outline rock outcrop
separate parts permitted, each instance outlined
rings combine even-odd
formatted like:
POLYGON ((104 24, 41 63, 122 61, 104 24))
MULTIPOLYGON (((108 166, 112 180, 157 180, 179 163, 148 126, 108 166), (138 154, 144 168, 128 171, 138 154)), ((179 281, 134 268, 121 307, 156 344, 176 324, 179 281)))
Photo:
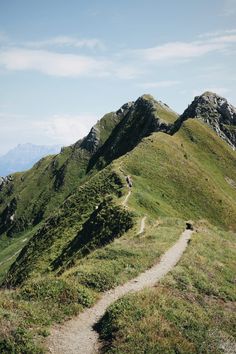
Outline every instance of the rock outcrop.
POLYGON ((214 93, 210 92, 206 92, 199 96, 195 97, 193 101, 180 117, 177 121, 174 127, 173 132, 177 131, 180 127, 183 121, 187 120, 189 118, 197 118, 201 119, 217 132, 217 134, 224 140, 234 149, 236 149, 236 108, 230 104, 228 102, 226 99, 214 93))
POLYGON ((4 177, 0 177, 0 192, 4 186, 10 183, 13 179, 11 175, 4 177))

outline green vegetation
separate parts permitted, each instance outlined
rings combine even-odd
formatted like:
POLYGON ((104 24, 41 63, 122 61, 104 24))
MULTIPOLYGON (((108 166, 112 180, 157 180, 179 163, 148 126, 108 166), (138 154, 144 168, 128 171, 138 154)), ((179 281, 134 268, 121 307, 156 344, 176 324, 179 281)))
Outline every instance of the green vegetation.
POLYGON ((174 135, 169 135, 171 125, 178 116, 166 106, 157 102, 150 95, 144 95, 135 102, 127 112, 113 113, 104 116, 84 140, 62 150, 61 154, 42 159, 29 172, 14 175, 13 181, 5 185, 0 193, 0 278, 5 288, 0 295, 0 351, 4 353, 43 353, 43 341, 53 323, 63 321, 95 303, 101 292, 122 284, 153 265, 159 258, 179 237, 189 219, 196 224, 203 219, 207 220, 191 242, 188 250, 180 264, 166 280, 156 289, 123 299, 109 309, 101 324, 100 332, 104 340, 113 346, 103 351, 122 353, 142 352, 143 347, 147 353, 187 353, 220 352, 220 344, 209 342, 214 333, 226 343, 231 343, 233 317, 228 310, 233 308, 234 295, 232 286, 233 248, 233 233, 236 229, 236 190, 234 184, 236 180, 236 163, 235 152, 204 123, 196 119, 188 119, 174 135), (121 204, 128 192, 125 179, 130 174, 134 183, 127 207, 121 204), (138 233, 142 216, 146 216, 145 233, 138 233), (221 332, 219 322, 223 323, 221 332))
POLYGON ((4 353, 12 353, 17 349, 16 353, 37 353, 44 352, 43 347, 44 338, 49 334, 50 325, 77 314, 85 307, 91 306, 99 298, 99 292, 107 290, 132 278, 154 264, 158 259, 178 238, 184 227, 184 222, 177 220, 161 219, 158 228, 154 222, 149 224, 144 234, 137 235, 136 230, 131 229, 121 237, 102 248, 98 249, 87 256, 76 260, 74 265, 65 272, 59 276, 50 275, 36 278, 30 278, 22 287, 12 291, 2 291, 0 299, 0 330, 1 336, 0 347, 4 353))
POLYGON ((190 219, 198 220, 204 218, 219 226, 236 230, 236 190, 226 181, 226 177, 236 181, 236 165, 235 152, 210 129, 203 123, 198 120, 189 119, 173 137, 162 133, 153 134, 149 137, 144 139, 130 154, 117 161, 117 169, 120 164, 124 173, 132 175, 135 187, 134 192, 130 200, 130 204, 136 211, 155 217, 161 215, 181 218, 185 220, 190 219))
MULTIPOLYGON (((79 188, 77 192, 66 199, 62 206, 44 223, 30 240, 11 267, 5 280, 4 284, 8 286, 15 286, 20 284, 30 276, 34 278, 37 276, 37 273, 45 273, 49 272, 54 268, 53 263, 63 252, 65 247, 75 239, 85 223, 91 216, 96 207, 101 204, 106 196, 111 195, 117 196, 121 195, 122 182, 116 174, 108 167, 93 177, 89 181, 79 188)), ((83 246, 81 242, 77 247, 76 251, 83 246)), ((104 235, 108 234, 108 230, 103 229, 104 235)), ((129 221, 128 228, 132 226, 129 221)))
MULTIPOLYGON (((63 149, 60 154, 43 158, 31 169, 23 173, 17 173, 13 175, 13 181, 5 185, 1 191, 0 196, 0 234, 7 233, 8 236, 15 236, 17 233, 26 231, 43 220, 50 216, 52 212, 60 206, 69 195, 87 180, 86 172, 89 161, 93 153, 93 140, 89 135, 85 139, 63 149), (14 214, 14 220, 10 219, 14 214)), ((113 113, 104 116, 95 126, 97 133, 96 148, 102 146, 114 128, 122 118, 113 113)))
POLYGON ((151 290, 147 290, 137 294, 128 296, 120 300, 110 307, 100 324, 100 334, 105 343, 103 353, 179 353, 183 354, 198 353, 234 353, 236 334, 235 327, 235 302, 236 298, 234 285, 236 252, 235 243, 235 235, 230 232, 221 231, 204 224, 194 236, 185 254, 178 265, 158 286, 151 290))

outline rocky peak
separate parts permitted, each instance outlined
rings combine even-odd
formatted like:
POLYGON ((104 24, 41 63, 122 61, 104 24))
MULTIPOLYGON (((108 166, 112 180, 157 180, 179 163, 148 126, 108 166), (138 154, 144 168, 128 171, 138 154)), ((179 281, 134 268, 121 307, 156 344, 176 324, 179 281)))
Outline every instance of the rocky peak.
POLYGON ((93 126, 89 133, 82 141, 80 145, 81 148, 85 149, 91 153, 94 153, 97 149, 99 145, 100 141, 100 131, 97 124, 96 126, 93 126))
POLYGON ((235 149, 236 147, 236 108, 230 104, 228 102, 226 99, 212 92, 207 91, 200 96, 195 97, 193 101, 180 117, 181 122, 189 118, 198 118, 202 120, 213 128, 219 136, 235 149))
POLYGON ((0 175, 0 192, 3 187, 11 182, 12 182, 13 179, 11 175, 5 177, 1 177, 0 175))
POLYGON ((127 114, 129 110, 133 107, 134 103, 133 101, 129 102, 128 102, 123 105, 122 105, 120 109, 116 111, 116 114, 120 116, 121 115, 123 116, 127 114))

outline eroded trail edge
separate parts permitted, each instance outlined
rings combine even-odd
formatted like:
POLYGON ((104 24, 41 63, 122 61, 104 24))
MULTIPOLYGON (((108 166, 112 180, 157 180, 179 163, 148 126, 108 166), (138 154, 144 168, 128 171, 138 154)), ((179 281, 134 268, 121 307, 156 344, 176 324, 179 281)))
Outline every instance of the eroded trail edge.
POLYGON ((99 337, 97 332, 93 330, 94 326, 104 314, 107 308, 113 303, 127 293, 139 291, 147 287, 152 287, 175 266, 180 259, 187 246, 188 242, 191 238, 192 230, 185 230, 177 242, 163 255, 158 263, 132 280, 124 284, 104 293, 99 301, 91 308, 86 310, 78 316, 61 326, 55 326, 52 330, 51 335, 48 339, 48 347, 49 353, 60 354, 92 354, 98 352, 99 348, 99 337))

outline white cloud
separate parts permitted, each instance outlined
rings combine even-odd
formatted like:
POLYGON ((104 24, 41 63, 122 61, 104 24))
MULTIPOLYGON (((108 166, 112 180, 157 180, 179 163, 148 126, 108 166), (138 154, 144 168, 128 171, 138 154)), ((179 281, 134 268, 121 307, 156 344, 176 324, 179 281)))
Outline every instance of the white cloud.
POLYGON ((71 144, 82 138, 87 135, 92 126, 96 123, 97 117, 93 115, 89 114, 84 114, 76 116, 64 115, 56 115, 49 119, 44 121, 37 121, 33 123, 36 129, 40 130, 42 134, 50 140, 67 145, 71 144))
POLYGON ((227 34, 232 34, 236 33, 236 29, 230 29, 228 30, 216 31, 204 33, 199 35, 198 38, 205 38, 214 37, 221 36, 227 34))
POLYGON ((16 114, 12 114, 0 112, 0 123, 1 127, 0 134, 0 139, 1 143, 0 148, 0 155, 6 152, 11 148, 20 143, 24 143, 29 142, 37 144, 57 144, 66 146, 76 142, 78 140, 87 135, 92 126, 96 123, 97 117, 88 113, 76 115, 57 115, 42 119, 31 119, 27 116, 16 114))
POLYGON ((89 75, 100 76, 107 75, 108 69, 110 65, 109 61, 97 59, 87 56, 72 54, 58 53, 42 50, 32 50, 17 48, 10 49, 4 50, 0 53, 0 65, 2 65, 9 70, 35 70, 45 74, 66 77, 89 75))
MULTIPOLYGON (((236 29, 207 34, 199 40, 190 42, 170 42, 157 46, 144 49, 130 50, 125 50, 105 56, 93 55, 85 55, 52 50, 38 49, 42 47, 53 46, 65 46, 72 47, 81 46, 94 47, 100 43, 95 39, 77 39, 72 37, 62 36, 56 37, 43 41, 31 43, 34 48, 28 48, 20 46, 14 47, 10 44, 4 47, 0 51, 0 67, 4 68, 8 70, 21 71, 31 70, 40 72, 44 74, 62 77, 78 77, 82 76, 99 77, 115 77, 121 79, 133 79, 148 73, 150 70, 149 63, 153 65, 160 63, 165 63, 170 61, 181 62, 217 53, 232 54, 235 49, 236 37, 236 29)), ((148 87, 159 87, 153 85, 148 87)))
POLYGON ((45 40, 37 41, 24 42, 23 45, 29 47, 39 49, 39 48, 52 47, 52 46, 59 47, 72 47, 79 48, 100 49, 104 49, 105 47, 102 41, 98 39, 94 38, 90 39, 83 38, 79 38, 68 36, 59 36, 51 38, 45 40))
POLYGON ((236 0, 224 0, 223 7, 223 15, 226 16, 231 16, 236 14, 236 0))
POLYGON ((137 55, 145 60, 154 62, 156 61, 181 60, 191 59, 196 57, 200 57, 210 53, 222 51, 229 48, 236 43, 236 35, 235 30, 213 34, 208 38, 196 41, 190 42, 169 42, 159 46, 143 49, 135 50, 133 54, 137 55))
POLYGON ((172 87, 176 85, 180 84, 180 81, 168 80, 164 80, 166 81, 150 82, 145 82, 138 85, 140 87, 145 88, 143 89, 156 88, 167 88, 172 87))
POLYGON ((102 77, 113 76, 122 79, 133 79, 141 74, 141 70, 137 67, 121 62, 102 57, 95 57, 83 55, 64 53, 60 53, 51 51, 16 48, 9 48, 0 51, 0 66, 3 66, 6 70, 20 71, 24 71, 28 70, 37 71, 47 75, 63 77, 79 77, 83 76, 102 77))
POLYGON ((168 60, 187 59, 198 57, 202 56, 211 52, 224 48, 224 44, 212 43, 201 43, 195 42, 191 43, 181 42, 172 42, 159 46, 145 49, 137 51, 145 60, 152 61, 164 61, 168 60))

